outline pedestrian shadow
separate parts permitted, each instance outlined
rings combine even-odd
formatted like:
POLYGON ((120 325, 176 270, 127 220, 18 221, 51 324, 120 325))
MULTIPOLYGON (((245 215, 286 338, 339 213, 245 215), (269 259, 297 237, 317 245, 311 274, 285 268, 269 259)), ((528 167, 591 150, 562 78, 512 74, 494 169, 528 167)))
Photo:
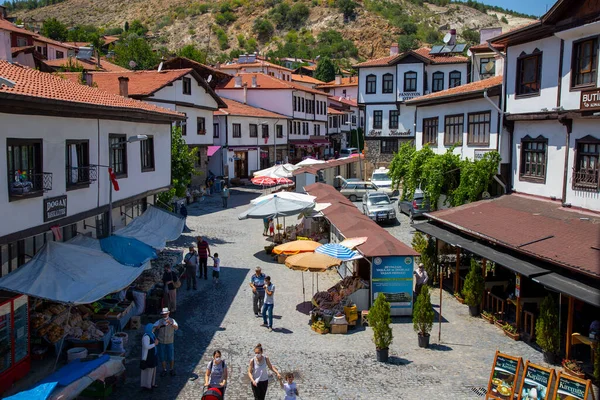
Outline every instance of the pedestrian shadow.
POLYGON ((411 364, 413 362, 411 361, 400 357, 394 356, 389 356, 387 363, 387 364, 398 365, 402 366, 411 364))
POLYGON ((454 349, 451 347, 447 346, 443 344, 435 343, 431 344, 429 344, 429 348, 432 350, 437 351, 451 351, 454 349))
POLYGON ((263 250, 257 251, 259 252, 254 253, 254 257, 261 261, 265 262, 266 263, 270 263, 277 264, 277 263, 276 259, 274 259, 272 254, 268 254, 263 250))
POLYGON ((273 328, 272 331, 274 332, 286 334, 291 334, 294 332, 286 328, 273 328))

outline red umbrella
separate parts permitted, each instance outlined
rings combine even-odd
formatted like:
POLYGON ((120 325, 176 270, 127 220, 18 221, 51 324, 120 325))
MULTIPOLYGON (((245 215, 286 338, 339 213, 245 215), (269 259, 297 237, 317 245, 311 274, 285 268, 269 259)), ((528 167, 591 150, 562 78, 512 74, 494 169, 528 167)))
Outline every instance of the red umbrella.
POLYGON ((259 176, 260 177, 255 177, 251 179, 251 182, 256 185, 265 186, 272 186, 277 184, 275 180, 274 179, 269 177, 259 176))
POLYGON ((277 182, 275 183, 279 185, 286 184, 292 184, 293 182, 293 181, 287 178, 283 177, 278 177, 273 179, 277 182))

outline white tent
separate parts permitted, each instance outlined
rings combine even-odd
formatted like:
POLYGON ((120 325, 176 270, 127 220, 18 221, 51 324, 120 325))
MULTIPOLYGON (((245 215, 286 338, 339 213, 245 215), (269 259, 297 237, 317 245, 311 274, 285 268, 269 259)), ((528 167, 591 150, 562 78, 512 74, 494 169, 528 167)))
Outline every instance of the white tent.
POLYGON ((275 218, 296 215, 304 211, 313 209, 315 205, 314 201, 308 202, 282 198, 275 195, 270 199, 255 205, 248 210, 238 215, 239 220, 250 218, 260 219, 268 217, 275 218))
POLYGON ((254 172, 254 177, 264 176, 266 177, 277 178, 281 177, 288 178, 292 178, 292 172, 301 167, 298 167, 292 164, 283 164, 281 165, 277 165, 261 170, 254 172))
POLYGON ((92 248, 74 244, 58 242, 48 242, 41 251, 34 256, 30 261, 13 272, 0 279, 0 288, 10 291, 36 297, 74 305, 91 303, 100 299, 109 294, 120 290, 131 284, 143 271, 143 267, 131 267, 122 265, 106 253, 92 248))
POLYGON ((258 204, 268 200, 276 196, 281 198, 301 201, 306 202, 314 202, 317 196, 311 196, 311 195, 293 192, 288 192, 284 191, 282 192, 272 193, 267 195, 261 196, 252 200, 251 199, 251 204, 258 204))
POLYGON ((296 164, 294 165, 298 167, 299 167, 312 165, 326 163, 326 161, 317 159, 309 158, 307 158, 296 164))
POLYGON ((166 242, 176 240, 181 234, 184 228, 185 222, 184 217, 153 206, 149 206, 147 210, 140 216, 134 219, 130 224, 114 233, 116 235, 134 238, 156 249, 161 250, 165 248, 166 242))

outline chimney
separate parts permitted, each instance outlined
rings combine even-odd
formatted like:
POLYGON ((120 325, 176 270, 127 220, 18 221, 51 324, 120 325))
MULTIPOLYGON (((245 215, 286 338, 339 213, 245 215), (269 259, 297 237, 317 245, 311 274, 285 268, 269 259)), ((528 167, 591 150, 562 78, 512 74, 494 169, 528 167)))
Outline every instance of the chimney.
POLYGON ((456 29, 450 29, 450 33, 451 37, 447 45, 455 45, 456 43, 456 29))
POLYGON ((82 73, 82 83, 84 83, 86 85, 91 87, 93 84, 93 75, 88 72, 84 70, 82 73))
POLYGON ((243 104, 247 104, 247 90, 248 88, 247 83, 244 83, 243 86, 243 104))
POLYGON ((395 43, 391 45, 390 50, 390 56, 397 55, 399 54, 399 47, 397 43, 395 43))
POLYGON ((253 88, 256 88, 257 86, 257 77, 258 76, 254 75, 252 76, 252 80, 251 84, 253 88))
POLYGON ((238 75, 234 77, 234 87, 237 88, 241 88, 242 86, 242 77, 238 75))
POLYGON ((342 76, 340 75, 335 75, 335 84, 337 85, 341 85, 342 83, 342 76))
POLYGON ((119 82, 119 95, 123 96, 124 97, 128 97, 128 86, 129 78, 127 77, 122 76, 118 78, 119 82))

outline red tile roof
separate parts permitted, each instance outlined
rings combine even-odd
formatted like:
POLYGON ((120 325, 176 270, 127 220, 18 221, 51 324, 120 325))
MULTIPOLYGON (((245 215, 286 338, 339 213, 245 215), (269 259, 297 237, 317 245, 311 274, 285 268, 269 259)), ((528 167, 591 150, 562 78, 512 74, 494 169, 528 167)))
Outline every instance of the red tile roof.
POLYGON ((342 98, 340 101, 340 98, 335 96, 330 96, 334 101, 342 103, 348 105, 352 107, 356 107, 358 106, 357 101, 357 99, 352 99, 342 98))
POLYGON ((339 111, 331 107, 328 107, 327 110, 328 114, 333 115, 343 115, 344 113, 345 112, 339 111))
POLYGON ((43 63, 52 68, 56 70, 66 66, 70 60, 75 63, 79 66, 83 67, 87 71, 93 71, 116 72, 129 72, 130 70, 112 63, 108 61, 101 57, 100 64, 100 69, 97 65, 96 58, 92 56, 89 60, 79 59, 70 57, 68 58, 59 59, 51 60, 43 60, 43 63))
POLYGON ((482 92, 486 89, 492 88, 496 86, 501 86, 503 77, 501 75, 475 82, 474 82, 437 92, 407 100, 405 104, 410 105, 419 104, 434 99, 457 97, 478 92, 482 92))
POLYGON ((34 36, 35 34, 34 32, 21 28, 18 27, 7 20, 0 18, 0 30, 4 30, 16 33, 24 34, 25 35, 34 36))
POLYGON ((151 114, 174 117, 173 119, 180 119, 184 116, 177 112, 136 100, 108 93, 102 90, 69 81, 49 73, 42 72, 29 68, 13 64, 0 59, 0 76, 15 83, 14 87, 0 86, 0 97, 7 97, 16 96, 21 99, 34 100, 52 100, 64 103, 62 107, 67 108, 73 103, 108 109, 121 110, 126 115, 127 111, 139 111, 151 114))
POLYGON ((81 47, 86 47, 90 45, 90 42, 62 42, 64 43, 78 48, 81 47))
POLYGON ((322 211, 325 216, 342 234, 345 238, 358 237, 368 237, 366 242, 357 247, 357 250, 366 257, 391 256, 418 256, 419 254, 413 249, 400 241, 370 219, 361 213, 356 206, 342 195, 332 186, 321 183, 315 183, 304 188, 308 194, 315 196, 317 202, 333 204, 322 211))
MULTIPOLYGON (((247 85, 248 90, 260 89, 275 90, 297 90, 320 95, 328 96, 328 94, 321 91, 297 84, 290 81, 286 81, 261 73, 242 73, 238 74, 242 79, 242 83, 247 85), (252 77, 256 77, 257 83, 257 88, 252 88, 252 77)), ((232 79, 225 84, 217 86, 221 90, 234 89, 239 90, 242 88, 235 88, 235 79, 232 79)))
POLYGON ((337 159, 330 160, 325 163, 315 164, 303 167, 292 172, 294 176, 298 175, 302 173, 310 173, 316 175, 318 171, 331 168, 358 162, 362 159, 364 160, 364 156, 359 155, 354 157, 348 157, 337 159))
POLYGON ((387 66, 392 65, 392 62, 396 59, 400 57, 400 56, 401 55, 397 54, 396 55, 392 55, 380 58, 370 60, 354 65, 354 67, 368 67, 387 66))
MULTIPOLYGON (((472 46, 469 49, 473 52, 482 52, 486 51, 488 52, 492 52, 487 43, 483 43, 478 45, 472 46)), ((504 51, 505 49, 505 45, 492 43, 492 45, 496 50, 500 51, 504 51)))
POLYGON ((292 81, 307 83, 315 84, 319 86, 321 84, 323 84, 323 82, 310 76, 298 74, 292 74, 291 77, 292 81))
POLYGON ((214 112, 214 116, 221 115, 225 115, 246 116, 251 117, 266 118, 289 119, 289 117, 269 111, 264 109, 251 106, 233 100, 222 98, 222 100, 226 103, 227 107, 226 110, 222 108, 214 112))
POLYGON ((485 200, 445 210, 435 212, 428 214, 434 220, 474 236, 494 242, 518 252, 544 260, 565 268, 598 278, 600 274, 600 214, 579 212, 562 208, 559 203, 548 200, 540 200, 517 194, 503 196, 492 200, 485 200))
POLYGON ((121 39, 117 36, 103 35, 104 45, 109 45, 116 42, 120 40, 121 39))
POLYGON ((31 52, 35 50, 35 47, 33 46, 23 46, 21 47, 11 47, 11 52, 13 57, 17 56, 19 53, 24 52, 31 52))
POLYGON ((457 55, 430 55, 431 48, 427 47, 422 47, 415 50, 410 50, 396 55, 392 55, 372 60, 357 64, 353 67, 366 67, 389 66, 394 65, 399 61, 407 56, 412 55, 423 60, 425 62, 435 64, 443 64, 466 63, 470 60, 468 57, 457 55))
POLYGON ((270 63, 272 62, 261 60, 251 63, 242 63, 222 64, 218 69, 233 69, 256 68, 267 67, 271 68, 278 69, 289 72, 292 72, 293 70, 287 68, 276 64, 270 63))
POLYGON ((423 47, 418 49, 410 51, 430 60, 434 64, 462 63, 465 63, 469 61, 469 58, 464 56, 458 55, 446 55, 440 54, 432 55, 430 54, 431 48, 427 47, 423 47))
POLYGON ((58 47, 62 47, 68 49, 70 49, 75 50, 79 48, 75 46, 70 44, 58 41, 36 34, 33 39, 36 41, 44 43, 53 45, 58 47))
POLYGON ((356 76, 352 76, 350 77, 342 77, 341 82, 340 84, 336 84, 335 80, 325 83, 319 85, 315 88, 321 88, 342 87, 347 87, 358 86, 358 77, 356 76))

